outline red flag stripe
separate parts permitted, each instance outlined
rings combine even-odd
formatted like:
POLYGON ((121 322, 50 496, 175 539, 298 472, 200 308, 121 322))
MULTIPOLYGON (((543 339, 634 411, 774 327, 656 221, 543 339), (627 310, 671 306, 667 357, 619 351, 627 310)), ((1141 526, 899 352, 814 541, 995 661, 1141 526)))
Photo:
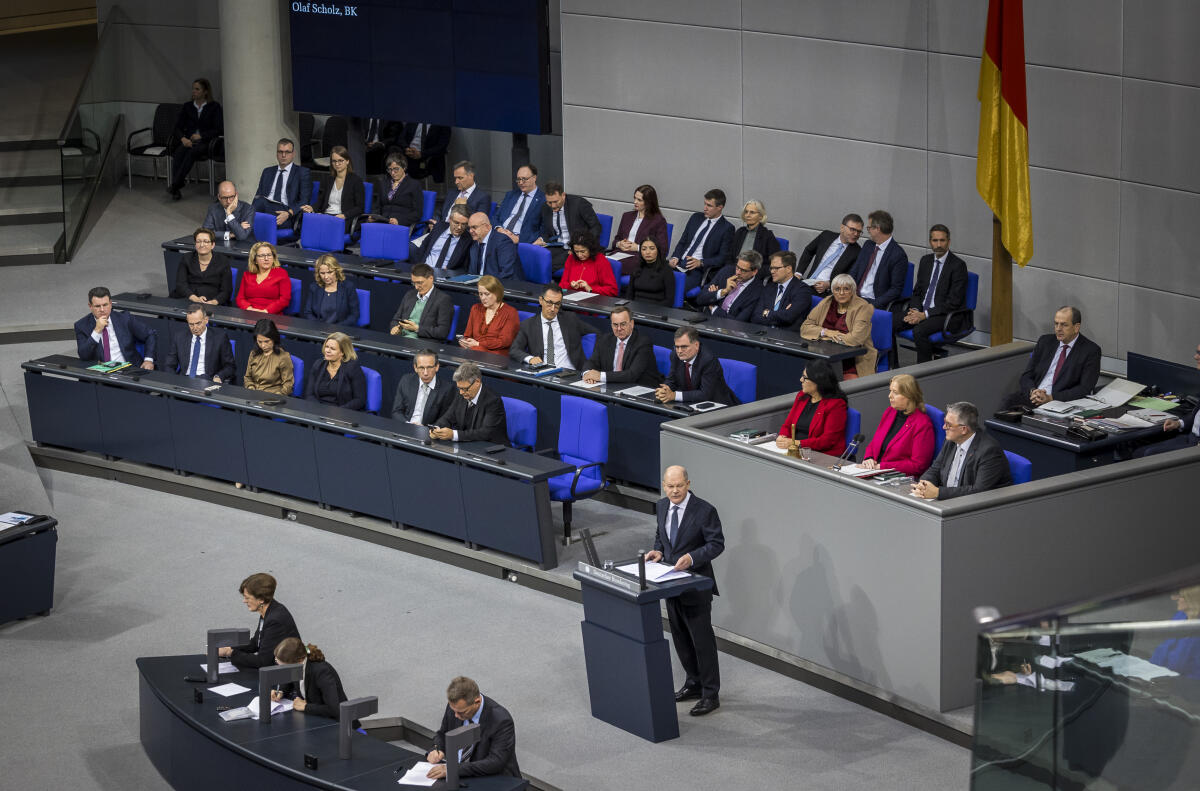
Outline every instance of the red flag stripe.
POLYGON ((1023 126, 1028 126, 1025 78, 1025 65, 1023 31, 1023 0, 990 0, 984 50, 985 54, 997 67, 1001 75, 1001 93, 1005 102, 1023 126))

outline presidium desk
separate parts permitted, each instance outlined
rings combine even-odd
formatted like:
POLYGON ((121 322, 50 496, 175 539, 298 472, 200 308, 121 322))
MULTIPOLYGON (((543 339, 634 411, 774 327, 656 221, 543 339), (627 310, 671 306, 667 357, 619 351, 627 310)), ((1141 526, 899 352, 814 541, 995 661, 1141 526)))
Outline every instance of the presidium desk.
POLYGON ((429 441, 428 429, 365 413, 289 397, 280 405, 264 405, 262 400, 282 397, 229 385, 206 394, 210 381, 132 367, 110 374, 92 371, 76 358, 58 355, 23 363, 33 439, 38 443, 97 453, 256 487, 409 525, 533 561, 545 570, 558 564, 547 479, 574 470, 573 466, 539 455, 511 449, 488 455, 490 443, 429 441))

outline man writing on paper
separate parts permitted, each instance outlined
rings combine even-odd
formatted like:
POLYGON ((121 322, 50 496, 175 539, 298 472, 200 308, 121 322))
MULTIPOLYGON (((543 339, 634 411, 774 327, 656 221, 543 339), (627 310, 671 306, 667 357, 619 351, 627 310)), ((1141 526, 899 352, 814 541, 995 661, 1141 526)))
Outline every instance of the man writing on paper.
POLYGON ((447 690, 448 701, 441 726, 434 736, 434 748, 426 756, 427 761, 436 765, 429 770, 427 778, 445 778, 445 737, 447 732, 469 724, 479 724, 478 741, 462 751, 459 757, 460 777, 502 775, 520 778, 521 774, 515 755, 515 728, 513 718, 507 710, 493 699, 482 697, 476 681, 464 676, 453 678, 447 690))
POLYGON ((1018 406, 1037 407, 1054 400, 1068 402, 1091 394, 1099 376, 1101 351, 1099 346, 1081 334, 1081 311, 1073 306, 1063 306, 1054 314, 1054 332, 1040 337, 1020 380, 1020 390, 1007 396, 1001 409, 1012 408, 1018 406))
POLYGON ((712 597, 718 594, 711 562, 724 551, 724 540, 720 518, 711 504, 690 493, 690 483, 686 469, 681 466, 669 466, 663 474, 662 486, 665 496, 656 503, 657 526, 653 550, 644 555, 647 562, 663 561, 672 564, 675 569, 709 577, 714 583, 710 590, 688 592, 667 600, 666 604, 674 647, 687 676, 684 685, 674 694, 677 702, 699 699, 689 713, 694 716, 706 715, 719 707, 720 679, 716 641, 711 622, 712 597))

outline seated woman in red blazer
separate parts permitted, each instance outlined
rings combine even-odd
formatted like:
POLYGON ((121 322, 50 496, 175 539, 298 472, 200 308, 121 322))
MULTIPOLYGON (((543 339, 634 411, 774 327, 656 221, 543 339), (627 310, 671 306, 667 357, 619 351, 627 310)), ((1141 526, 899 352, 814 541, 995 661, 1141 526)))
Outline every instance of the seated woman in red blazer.
POLYGON ((931 419, 925 410, 922 392, 914 377, 908 374, 898 374, 890 380, 888 397, 890 406, 884 411, 877 429, 866 449, 862 466, 868 469, 894 469, 918 479, 928 468, 935 456, 935 430, 931 419))
POLYGON ((618 285, 610 262, 601 251, 602 249, 595 238, 588 233, 578 233, 572 241, 571 254, 567 257, 560 285, 564 290, 569 289, 580 290, 610 296, 618 296, 618 285))
POLYGON ((797 396, 776 440, 777 447, 789 449, 806 447, 825 454, 838 455, 845 450, 845 430, 847 418, 847 401, 832 367, 826 360, 812 360, 807 365, 801 379, 802 390, 797 396))
POLYGON ((491 275, 483 275, 477 283, 479 303, 472 306, 466 326, 458 342, 461 347, 507 356, 511 345, 519 330, 520 320, 517 310, 504 302, 504 289, 500 280, 491 275))
POLYGON ((291 301, 291 281, 285 271, 280 267, 275 247, 267 242, 257 242, 251 248, 246 270, 241 276, 235 304, 241 309, 274 314, 282 313, 291 301))

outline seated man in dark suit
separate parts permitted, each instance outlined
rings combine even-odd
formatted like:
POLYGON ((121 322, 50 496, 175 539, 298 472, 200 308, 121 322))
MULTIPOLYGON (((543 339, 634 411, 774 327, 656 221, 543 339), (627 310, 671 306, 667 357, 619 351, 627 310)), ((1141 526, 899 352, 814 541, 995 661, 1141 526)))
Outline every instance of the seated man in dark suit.
POLYGON ((545 202, 542 207, 540 224, 541 234, 531 243, 550 249, 553 271, 562 268, 569 253, 569 242, 579 233, 586 233, 597 239, 601 237, 602 227, 591 204, 587 199, 580 196, 565 194, 563 184, 552 180, 545 186, 545 202))
POLYGON ((275 214, 277 227, 290 227, 301 212, 301 207, 311 200, 312 179, 311 170, 295 163, 295 143, 286 137, 277 141, 277 165, 264 168, 252 205, 254 211, 275 214))
MULTIPOLYGON (((475 169, 472 162, 464 160, 455 164, 453 174, 455 189, 447 193, 442 210, 442 220, 448 220, 451 208, 456 204, 461 204, 466 206, 468 210, 468 217, 478 212, 482 212, 486 215, 490 213, 491 201, 490 195, 477 186, 475 182, 475 169)), ((428 220, 428 226, 432 229, 435 224, 436 218, 428 220)))
POLYGON ((945 409, 944 426, 946 440, 932 465, 911 488, 912 494, 924 499, 944 500, 1012 485, 1012 480, 1007 458, 998 443, 988 435, 979 431, 979 414, 977 408, 968 401, 950 403, 945 409))
POLYGON ((601 334, 596 343, 591 357, 586 364, 588 369, 583 374, 584 380, 590 383, 637 385, 655 388, 661 383, 662 377, 657 368, 652 344, 649 338, 637 332, 630 310, 623 306, 614 309, 610 314, 611 334, 601 334))
MULTIPOLYGON (((917 352, 917 363, 933 360, 934 348, 929 336, 942 331, 948 314, 965 308, 968 281, 966 263, 949 250, 950 231, 944 224, 935 224, 930 230, 930 254, 923 256, 919 264, 912 298, 893 310, 893 327, 895 332, 911 328, 917 352)), ((950 331, 957 328, 952 325, 950 331)))
POLYGON ((779 251, 771 256, 769 266, 770 280, 761 290, 759 300, 750 318, 751 323, 786 329, 797 329, 812 309, 813 291, 802 281, 794 277, 796 255, 790 251, 779 251))
POLYGON ((798 259, 796 276, 807 282, 817 295, 826 296, 834 276, 850 272, 861 250, 858 242, 864 226, 862 218, 857 213, 849 213, 842 219, 839 232, 824 230, 803 249, 798 259))
POLYGON ((476 683, 470 678, 459 676, 452 680, 447 690, 448 704, 440 727, 434 737, 434 747, 426 756, 428 762, 434 764, 426 776, 432 778, 444 778, 446 773, 445 759, 446 733, 468 724, 479 724, 478 741, 464 752, 460 759, 459 772, 461 777, 500 775, 520 778, 521 774, 515 755, 515 725, 508 711, 493 699, 486 699, 482 696, 476 683))
POLYGON ((456 391, 450 379, 439 375, 440 364, 436 351, 431 349, 419 352, 413 359, 414 372, 401 378, 395 395, 392 412, 392 418, 418 425, 422 425, 443 413, 455 397, 456 391))
POLYGON ((412 289, 406 292, 396 312, 392 318, 390 333, 410 338, 420 338, 445 342, 449 337, 454 314, 454 306, 450 297, 434 287, 434 272, 427 264, 416 264, 411 271, 412 289))
POLYGON ((691 326, 678 328, 674 334, 674 353, 669 374, 665 382, 656 389, 655 396, 661 403, 714 401, 727 405, 740 404, 725 381, 723 371, 718 358, 701 349, 698 331, 691 326))
POLYGON ((1040 336, 1020 380, 1020 390, 1005 397, 1003 409, 1019 406, 1038 407, 1052 400, 1067 402, 1092 394, 1100 372, 1101 351, 1099 346, 1081 334, 1081 312, 1073 306, 1063 306, 1054 315, 1054 333, 1040 336))
POLYGON ((209 326, 208 314, 201 304, 192 304, 187 310, 185 317, 190 332, 172 334, 163 370, 187 376, 209 379, 215 383, 232 382, 235 374, 235 364, 233 352, 228 335, 219 328, 209 326))
POLYGON ((525 279, 518 257, 516 244, 508 236, 493 228, 486 214, 480 212, 471 216, 468 222, 468 230, 475 244, 471 247, 469 273, 481 275, 490 274, 502 280, 525 279))
POLYGON ((907 254, 892 237, 893 219, 887 211, 877 210, 869 213, 867 229, 870 239, 864 246, 850 272, 858 286, 858 295, 879 309, 886 309, 901 296, 907 275, 907 254))
POLYGON ((432 426, 430 436, 434 439, 460 441, 488 441, 503 445, 508 444, 506 415, 501 397, 489 389, 483 387, 480 369, 476 363, 467 362, 459 365, 452 377, 460 398, 453 398, 436 421, 426 421, 426 425, 432 426))
POLYGON ((761 254, 750 249, 740 254, 733 265, 724 267, 714 278, 712 282, 694 298, 697 305, 708 309, 714 316, 747 322, 751 321, 761 297, 762 285, 759 279, 762 262, 761 254))
POLYGON ((425 263, 437 270, 465 272, 469 266, 471 248, 473 243, 471 236, 467 232, 470 213, 465 205, 458 205, 451 208, 448 220, 440 220, 434 226, 431 232, 420 240, 420 244, 410 243, 409 262, 415 264, 425 263))
POLYGON ((399 141, 410 164, 408 175, 416 179, 423 179, 427 176, 431 176, 434 183, 443 184, 445 180, 446 155, 451 138, 450 127, 425 123, 405 122, 399 141))
MULTIPOLYGON (((1162 428, 1165 439, 1152 441, 1154 444, 1141 448, 1134 453, 1135 458, 1196 446, 1200 440, 1200 422, 1196 419, 1200 406, 1191 409, 1182 420, 1173 418, 1167 420, 1162 423, 1162 428)), ((1193 356, 1197 369, 1200 369, 1200 345, 1198 345, 1193 356)))
POLYGON ((591 332, 591 328, 582 323, 573 312, 562 313, 563 292, 560 286, 551 282, 545 286, 539 298, 540 313, 521 322, 519 330, 510 347, 510 356, 514 361, 535 366, 545 363, 571 370, 584 370, 585 358, 581 343, 582 336, 591 332))
POLYGON ((725 193, 719 189, 712 189, 704 194, 704 209, 691 215, 670 259, 671 266, 687 272, 685 289, 689 291, 707 282, 712 275, 731 262, 733 255, 734 226, 721 216, 726 202, 725 193))
POLYGON ((250 204, 240 201, 235 184, 229 180, 219 183, 217 191, 217 202, 209 206, 202 227, 214 231, 220 240, 225 242, 236 241, 255 241, 253 230, 254 211, 250 204))
POLYGON ((112 310, 111 294, 106 287, 95 287, 88 292, 88 302, 91 313, 75 322, 74 327, 77 343, 77 355, 81 361, 124 362, 150 370, 154 369, 157 336, 154 330, 137 317, 127 313, 112 310), (137 349, 136 342, 144 344, 144 354, 137 349))
POLYGON ((516 188, 507 192, 493 214, 491 220, 497 231, 505 235, 514 243, 532 243, 542 235, 541 220, 542 216, 541 209, 545 202, 545 194, 537 185, 537 168, 532 164, 519 167, 516 174, 516 188))

